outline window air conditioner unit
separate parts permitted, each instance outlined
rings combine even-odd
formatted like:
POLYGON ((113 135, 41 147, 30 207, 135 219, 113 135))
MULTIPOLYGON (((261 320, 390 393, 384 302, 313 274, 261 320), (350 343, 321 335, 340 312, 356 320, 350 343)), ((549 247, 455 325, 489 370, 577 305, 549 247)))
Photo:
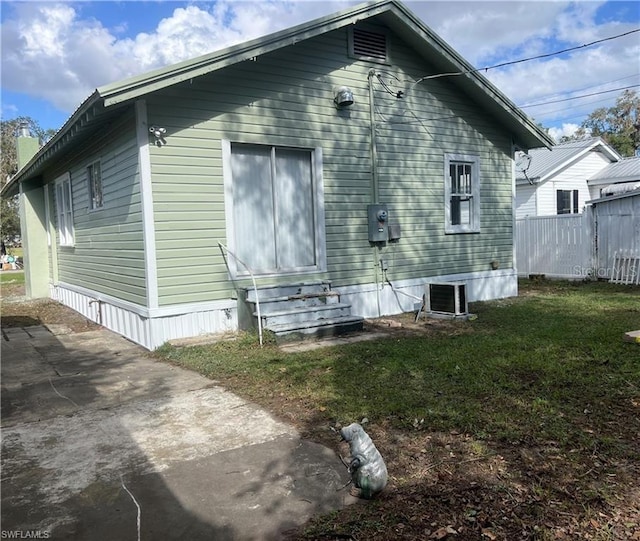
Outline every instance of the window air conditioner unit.
POLYGON ((426 314, 436 314, 454 317, 468 315, 468 309, 466 289, 466 284, 463 282, 445 282, 443 283, 428 283, 425 287, 425 297, 424 310, 426 314))

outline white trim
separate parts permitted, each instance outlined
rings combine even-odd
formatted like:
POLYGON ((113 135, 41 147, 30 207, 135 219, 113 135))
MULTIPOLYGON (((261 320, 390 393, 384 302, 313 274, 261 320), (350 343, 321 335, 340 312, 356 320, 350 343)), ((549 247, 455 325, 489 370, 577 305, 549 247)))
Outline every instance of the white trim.
POLYGON ((326 230, 323 171, 323 152, 321 147, 315 147, 312 153, 312 171, 314 186, 314 203, 316 242, 317 272, 324 272, 327 270, 326 247, 326 230))
POLYGON ((139 160, 141 202, 143 221, 143 227, 147 304, 150 309, 157 308, 159 303, 158 298, 158 282, 154 217, 150 153, 146 101, 139 99, 136 103, 136 125, 139 160))
POLYGON ((43 187, 44 193, 45 217, 45 224, 47 235, 47 245, 50 249, 52 245, 51 228, 51 216, 50 205, 49 184, 45 184, 43 187))
POLYGON ((151 318, 164 317, 213 310, 226 310, 236 307, 236 300, 231 298, 223 300, 187 303, 158 307, 153 309, 105 294, 80 286, 63 282, 59 282, 54 285, 69 290, 115 306, 131 312, 146 318, 151 318))
MULTIPOLYGON (((515 158, 517 147, 512 140, 511 161, 511 181, 512 195, 511 200, 512 222, 512 254, 513 268, 517 270, 517 259, 516 244, 517 240, 516 221, 516 217, 517 207, 516 203, 517 199, 516 178, 516 162, 515 158)), ((537 190, 534 190, 534 198, 537 194, 537 190)), ((536 199, 536 208, 537 206, 537 197, 536 199)))
MULTIPOLYGON (((226 230, 226 244, 232 254, 236 254, 235 239, 235 232, 233 216, 233 188, 232 177, 231 154, 231 141, 223 138, 221 141, 224 193, 225 220, 226 230)), ((235 257, 225 252, 227 266, 230 278, 237 276, 237 263, 235 257)))

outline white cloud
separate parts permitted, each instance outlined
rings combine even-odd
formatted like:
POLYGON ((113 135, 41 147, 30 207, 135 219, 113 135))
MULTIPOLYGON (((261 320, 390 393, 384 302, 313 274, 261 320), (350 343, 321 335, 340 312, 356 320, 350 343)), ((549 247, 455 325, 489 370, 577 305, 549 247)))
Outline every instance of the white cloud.
POLYGON ((549 129, 549 135, 558 143, 561 139, 561 138, 565 136, 569 137, 574 135, 580 126, 578 124, 570 123, 565 123, 560 127, 554 127, 549 129))
POLYGON ((555 19, 566 9, 570 2, 550 2, 544 3, 524 1, 496 2, 425 2, 421 1, 407 4, 423 21, 454 47, 465 58, 474 65, 478 67, 491 64, 493 60, 516 55, 523 56, 526 50, 530 52, 532 40, 551 37, 555 19))
POLYGON ((53 3, 40 4, 36 3, 15 4, 16 15, 2 23, 2 70, 3 86, 8 89, 51 101, 57 108, 70 112, 97 87, 153 69, 198 56, 278 30, 344 7, 348 2, 303 3, 299 2, 234 2, 230 0, 220 0, 208 10, 203 6, 187 5, 175 9, 171 16, 163 19, 151 30, 132 37, 117 38, 123 30, 122 24, 110 30, 95 20, 81 19, 73 4, 53 3))
MULTIPOLYGON (((162 20, 150 23, 149 30, 127 37, 121 22, 112 28, 86 16, 71 3, 11 3, 12 11, 2 23, 2 82, 4 88, 47 100, 62 110, 70 112, 96 87, 166 65, 204 54, 358 4, 359 0, 298 1, 294 0, 254 1, 220 0, 214 4, 184 4, 162 20)), ((583 44, 631 29, 633 25, 612 20, 599 25, 595 23, 596 13, 602 2, 532 2, 524 1, 494 2, 440 2, 408 1, 408 7, 474 65, 481 67, 583 44)), ((638 73, 639 41, 636 35, 562 56, 517 64, 485 74, 516 103, 520 104, 566 96, 568 90, 580 95, 579 89, 603 89, 615 87, 618 83, 604 84, 627 76, 626 84, 638 83, 627 78, 638 73)), ((561 121, 570 107, 578 114, 591 112, 588 102, 569 103, 525 110, 538 120, 553 119, 561 121)))

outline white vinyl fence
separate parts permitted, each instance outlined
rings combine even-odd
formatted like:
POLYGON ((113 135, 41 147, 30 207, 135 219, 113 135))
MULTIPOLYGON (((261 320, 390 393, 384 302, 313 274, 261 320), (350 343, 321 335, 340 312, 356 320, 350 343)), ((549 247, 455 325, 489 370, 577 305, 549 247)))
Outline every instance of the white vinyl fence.
POLYGON ((549 277, 576 279, 592 278, 607 279, 621 283, 640 284, 640 193, 632 196, 600 200, 588 205, 583 214, 533 217, 516 220, 516 263, 519 276, 543 274, 549 277))
POLYGON ((588 218, 586 214, 528 217, 516 221, 516 257, 518 276, 526 276, 534 274, 543 274, 549 277, 566 278, 579 278, 582 273, 588 273, 591 266, 591 237, 588 218))

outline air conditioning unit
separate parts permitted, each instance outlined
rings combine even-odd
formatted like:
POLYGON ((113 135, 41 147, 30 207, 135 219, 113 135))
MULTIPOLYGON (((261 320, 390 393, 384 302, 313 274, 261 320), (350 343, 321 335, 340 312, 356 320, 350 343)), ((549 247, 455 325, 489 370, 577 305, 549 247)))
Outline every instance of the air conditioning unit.
POLYGON ((428 283, 425 287, 425 297, 424 310, 426 314, 434 314, 455 317, 468 315, 468 309, 466 289, 466 284, 463 282, 444 282, 442 283, 428 283))

